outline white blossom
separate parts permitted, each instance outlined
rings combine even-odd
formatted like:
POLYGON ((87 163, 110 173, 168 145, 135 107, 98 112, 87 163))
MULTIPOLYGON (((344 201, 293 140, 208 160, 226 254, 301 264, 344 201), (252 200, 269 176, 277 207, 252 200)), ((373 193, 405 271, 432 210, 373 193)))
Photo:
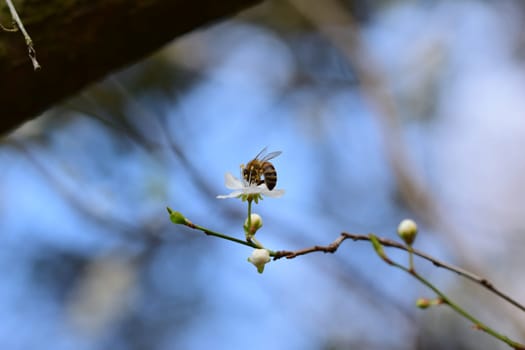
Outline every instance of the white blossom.
POLYGON ((278 198, 282 196, 286 192, 282 189, 269 190, 264 182, 260 185, 252 184, 248 183, 248 181, 239 179, 234 176, 228 171, 225 175, 225 186, 229 189, 234 191, 226 195, 219 195, 216 197, 220 199, 231 198, 239 198, 243 196, 252 195, 261 195, 274 198, 278 198))

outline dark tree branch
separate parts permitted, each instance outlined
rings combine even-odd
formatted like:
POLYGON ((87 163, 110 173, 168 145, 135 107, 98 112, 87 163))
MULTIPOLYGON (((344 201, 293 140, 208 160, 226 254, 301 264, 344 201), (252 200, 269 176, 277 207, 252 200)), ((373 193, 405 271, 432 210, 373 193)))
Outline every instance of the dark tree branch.
MULTIPOLYGON (((26 1, 16 8, 25 27, 30 34, 42 69, 36 73, 28 56, 28 48, 20 33, 0 32, 0 134, 4 134, 93 82, 99 80, 109 73, 139 60, 156 50, 174 38, 206 24, 234 14, 247 7, 256 4, 262 0, 228 0, 224 1, 206 0, 185 1, 181 0, 139 0, 135 1, 117 0, 68 1, 51 0, 47 1, 26 1)), ((0 4, 0 22, 7 23, 11 20, 6 4, 0 4)))

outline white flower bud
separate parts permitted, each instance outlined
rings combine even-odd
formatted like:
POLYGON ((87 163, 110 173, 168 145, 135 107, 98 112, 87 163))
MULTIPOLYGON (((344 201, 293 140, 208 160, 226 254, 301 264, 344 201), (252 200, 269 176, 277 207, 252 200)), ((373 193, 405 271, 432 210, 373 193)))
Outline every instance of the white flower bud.
POLYGON ((397 230, 398 234, 403 240, 406 244, 410 246, 414 241, 416 237, 418 229, 416 224, 413 220, 409 219, 404 219, 399 225, 397 230))
POLYGON ((244 227, 248 230, 249 235, 253 236, 256 232, 256 231, 262 227, 263 223, 261 216, 253 212, 250 216, 250 225, 252 226, 248 227, 248 218, 246 219, 244 223, 244 227))
POLYGON ((256 267, 259 273, 262 273, 264 269, 265 264, 269 262, 271 260, 270 255, 268 250, 264 249, 255 249, 247 260, 251 263, 256 267))

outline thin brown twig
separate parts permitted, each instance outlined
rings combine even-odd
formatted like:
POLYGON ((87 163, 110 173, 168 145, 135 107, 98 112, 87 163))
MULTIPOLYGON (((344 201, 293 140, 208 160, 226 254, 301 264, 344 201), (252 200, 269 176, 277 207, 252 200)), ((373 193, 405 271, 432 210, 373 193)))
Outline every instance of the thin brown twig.
MULTIPOLYGON (((444 268, 476 283, 482 286, 519 309, 525 312, 525 306, 515 300, 498 289, 487 279, 479 276, 473 273, 463 269, 443 262, 423 252, 416 249, 412 249, 413 254, 418 256, 430 262, 437 267, 444 268)), ((370 241, 369 235, 355 234, 343 232, 338 238, 328 245, 322 246, 318 245, 294 251, 285 251, 287 250, 276 251, 273 255, 273 259, 276 260, 283 258, 291 259, 303 255, 315 252, 331 253, 335 253, 339 247, 345 240, 350 239, 354 241, 370 241)), ((383 246, 400 249, 408 252, 408 248, 404 244, 385 238, 378 238, 378 240, 383 246)))

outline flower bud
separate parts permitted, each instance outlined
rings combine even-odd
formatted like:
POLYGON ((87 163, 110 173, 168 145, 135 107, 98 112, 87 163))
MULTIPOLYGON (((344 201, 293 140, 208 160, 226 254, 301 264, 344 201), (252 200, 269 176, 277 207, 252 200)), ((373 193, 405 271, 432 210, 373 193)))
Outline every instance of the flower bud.
POLYGON ((170 216, 170 219, 173 223, 178 224, 186 224, 187 220, 184 216, 184 215, 177 211, 173 211, 171 208, 167 207, 167 210, 170 216))
POLYGON ((250 236, 253 236, 256 232, 256 231, 262 227, 263 223, 261 216, 253 212, 250 216, 250 227, 248 227, 249 223, 247 218, 244 223, 244 226, 250 236))
POLYGON ((444 304, 445 302, 443 299, 439 298, 432 299, 422 298, 418 298, 416 301, 416 305, 418 308, 425 309, 431 306, 434 306, 444 304))
POLYGON ((263 273, 265 264, 269 262, 271 260, 270 255, 268 250, 264 249, 255 249, 247 260, 251 263, 255 266, 256 266, 257 270, 259 273, 263 273))
POLYGON ((425 309, 429 307, 433 304, 432 301, 426 298, 418 298, 416 301, 416 306, 421 309, 425 309))
POLYGON ((411 246, 413 243, 416 237, 418 229, 416 224, 413 220, 409 219, 404 219, 399 225, 397 230, 398 234, 403 240, 407 245, 411 246))

